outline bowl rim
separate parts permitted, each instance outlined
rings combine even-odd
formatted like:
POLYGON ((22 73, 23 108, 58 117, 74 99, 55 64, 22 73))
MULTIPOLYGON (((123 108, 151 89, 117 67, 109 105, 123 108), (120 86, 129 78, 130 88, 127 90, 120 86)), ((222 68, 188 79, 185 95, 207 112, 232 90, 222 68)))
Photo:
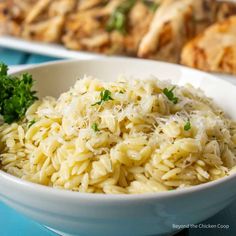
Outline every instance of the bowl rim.
MULTIPOLYGON (((0 169, 0 181, 5 181, 9 183, 16 184, 21 187, 23 191, 32 192, 39 195, 51 195, 56 196, 60 198, 65 198, 73 200, 79 199, 88 200, 96 200, 100 202, 115 201, 123 202, 124 201, 134 201, 159 199, 166 199, 189 195, 199 193, 219 187, 230 181, 236 181, 236 172, 228 176, 225 176, 217 180, 181 189, 178 189, 170 191, 157 192, 136 194, 111 194, 89 193, 77 192, 69 190, 63 189, 58 189, 48 186, 46 186, 35 183, 21 179, 5 172, 0 169)), ((0 192, 0 198, 1 196, 1 190, 0 192)))
MULTIPOLYGON (((88 193, 77 192, 69 190, 63 189, 58 189, 48 186, 41 185, 39 184, 24 180, 7 173, 0 169, 0 178, 3 181, 11 182, 12 184, 16 184, 22 188, 27 191, 32 191, 39 194, 47 194, 56 195, 57 197, 68 198, 72 199, 97 200, 102 202, 111 201, 134 201, 158 199, 164 199, 171 198, 183 195, 187 195, 192 194, 196 192, 200 192, 211 189, 215 187, 218 187, 230 181, 236 181, 236 172, 229 175, 213 181, 181 189, 177 189, 172 191, 155 192, 151 193, 133 194, 110 194, 88 193)), ((138 61, 143 63, 147 63, 151 62, 168 66, 181 69, 181 68, 186 70, 192 72, 198 73, 199 75, 206 76, 208 80, 217 79, 217 81, 223 84, 233 86, 236 90, 236 86, 216 76, 199 70, 176 64, 165 62, 152 60, 148 60, 136 58, 129 58, 115 57, 111 56, 106 58, 82 59, 65 59, 42 63, 35 65, 31 65, 21 69, 17 69, 13 72, 9 74, 13 75, 25 72, 28 70, 37 69, 43 69, 51 66, 65 64, 85 62, 102 62, 104 63, 111 60, 119 62, 120 61, 138 61)), ((1 197, 1 190, 0 195, 1 197)))

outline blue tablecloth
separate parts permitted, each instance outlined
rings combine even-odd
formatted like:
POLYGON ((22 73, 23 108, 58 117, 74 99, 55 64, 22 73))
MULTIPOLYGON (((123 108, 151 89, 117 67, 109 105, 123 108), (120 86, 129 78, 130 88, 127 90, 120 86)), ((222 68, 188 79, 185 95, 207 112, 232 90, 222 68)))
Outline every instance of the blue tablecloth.
MULTIPOLYGON (((2 203, 0 201, 0 236, 51 236, 56 235, 42 226, 19 214, 2 203)), ((233 204, 213 217, 201 223, 203 228, 194 229, 190 229, 179 234, 179 235, 198 236, 198 235, 205 236, 232 236, 236 235, 236 200, 233 204), (217 224, 224 225, 229 225, 229 229, 219 229, 205 228, 208 226, 217 224)), ((0 61, 7 63, 9 65, 32 64, 55 60, 56 58, 47 57, 38 55, 34 55, 11 50, 4 49, 0 48, 0 61)))

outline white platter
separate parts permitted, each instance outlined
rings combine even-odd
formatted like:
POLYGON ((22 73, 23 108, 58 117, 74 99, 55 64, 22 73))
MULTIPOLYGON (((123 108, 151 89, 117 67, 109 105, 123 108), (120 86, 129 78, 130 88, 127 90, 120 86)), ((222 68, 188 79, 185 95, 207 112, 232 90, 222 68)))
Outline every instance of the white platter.
POLYGON ((98 55, 100 54, 86 52, 76 51, 66 49, 63 45, 56 44, 52 44, 37 42, 33 42, 10 36, 0 36, 0 47, 3 47, 17 50, 32 53, 60 58, 75 59, 92 59, 96 58, 105 57, 104 55, 98 55))
MULTIPOLYGON (((58 58, 71 59, 80 59, 82 60, 87 59, 106 58, 107 56, 99 54, 86 52, 70 50, 66 49, 63 45, 55 44, 51 44, 36 42, 29 41, 14 37, 10 36, 0 36, 0 47, 4 47, 6 48, 13 49, 30 53, 40 54, 43 55, 50 56, 58 58)), ((218 77, 232 83, 236 85, 236 76, 229 75, 223 74, 214 74, 218 77)), ((117 57, 122 58, 121 56, 111 56, 113 57, 117 57)))

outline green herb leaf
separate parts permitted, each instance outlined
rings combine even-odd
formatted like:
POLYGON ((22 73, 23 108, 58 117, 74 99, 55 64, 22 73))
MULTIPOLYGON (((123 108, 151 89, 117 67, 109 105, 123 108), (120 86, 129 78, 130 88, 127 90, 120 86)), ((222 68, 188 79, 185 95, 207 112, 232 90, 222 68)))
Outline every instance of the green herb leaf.
POLYGON ((100 97, 101 98, 100 101, 97 102, 91 105, 93 106, 97 105, 101 105, 102 103, 106 101, 113 100, 113 98, 111 96, 111 92, 108 90, 103 90, 102 92, 101 90, 100 97))
POLYGON ((3 63, 0 63, 0 76, 6 76, 7 75, 8 67, 8 66, 3 63))
POLYGON ((36 123, 36 120, 31 120, 28 124, 28 128, 29 128, 34 124, 36 123))
POLYGON ((136 1, 137 0, 125 0, 116 8, 109 18, 106 26, 106 30, 109 32, 116 30, 123 34, 126 34, 127 19, 127 15, 134 5, 136 1))
POLYGON ((96 132, 100 131, 98 127, 97 123, 93 123, 91 127, 95 132, 96 132))
POLYGON ((175 97, 174 93, 173 92, 174 88, 175 90, 175 86, 174 86, 169 90, 168 88, 164 88, 163 92, 169 100, 173 102, 175 104, 179 103, 178 102, 178 97, 175 97))
POLYGON ((149 0, 143 0, 143 3, 148 7, 150 11, 155 12, 156 10, 159 6, 156 2, 149 0))
POLYGON ((186 122, 184 126, 184 130, 187 131, 191 129, 191 125, 190 120, 189 118, 187 122, 186 122))
POLYGON ((30 105, 32 105, 35 100, 37 100, 36 93, 35 91, 31 91, 33 85, 33 81, 32 76, 26 73, 19 76, 19 77, 7 75, 8 67, 4 64, 0 64, 0 115, 2 115, 5 122, 10 124, 23 118, 26 112, 30 105))

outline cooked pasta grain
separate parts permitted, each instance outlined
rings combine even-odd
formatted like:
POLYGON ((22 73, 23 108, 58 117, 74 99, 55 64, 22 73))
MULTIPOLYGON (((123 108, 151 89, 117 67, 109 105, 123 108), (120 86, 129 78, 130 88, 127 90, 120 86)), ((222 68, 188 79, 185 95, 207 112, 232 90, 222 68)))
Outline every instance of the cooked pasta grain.
POLYGON ((235 172, 236 158, 236 123, 228 118, 216 105, 199 90, 188 85, 180 87, 156 79, 140 80, 120 78, 114 82, 103 82, 86 76, 82 79, 77 81, 73 88, 56 99, 51 97, 47 97, 34 103, 28 110, 25 119, 18 123, 0 125, 0 165, 1 169, 22 179, 56 188, 82 192, 114 194, 127 194, 157 192, 187 187, 215 180, 235 172), (178 99, 173 102, 173 97, 178 99))

